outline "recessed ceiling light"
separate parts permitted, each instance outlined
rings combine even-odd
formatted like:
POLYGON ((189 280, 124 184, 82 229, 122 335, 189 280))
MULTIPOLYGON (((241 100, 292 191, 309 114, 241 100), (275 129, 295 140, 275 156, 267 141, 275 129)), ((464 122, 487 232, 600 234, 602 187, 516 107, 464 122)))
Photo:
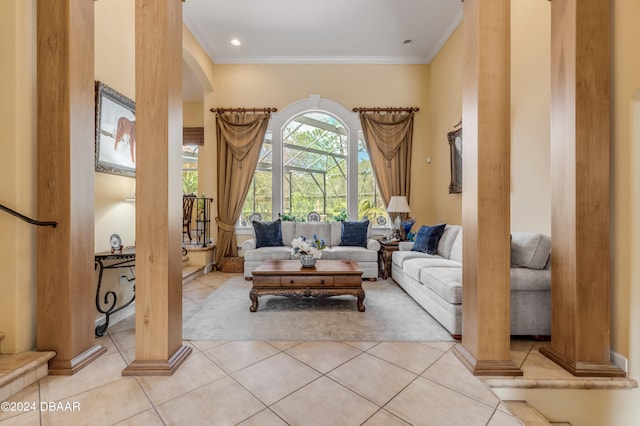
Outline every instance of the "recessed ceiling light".
POLYGON ((241 41, 235 38, 231 40, 230 43, 235 46, 240 46, 242 44, 241 41))
POLYGON ((403 41, 403 44, 408 45, 408 44, 412 44, 413 42, 413 40, 411 39, 407 39, 403 41))

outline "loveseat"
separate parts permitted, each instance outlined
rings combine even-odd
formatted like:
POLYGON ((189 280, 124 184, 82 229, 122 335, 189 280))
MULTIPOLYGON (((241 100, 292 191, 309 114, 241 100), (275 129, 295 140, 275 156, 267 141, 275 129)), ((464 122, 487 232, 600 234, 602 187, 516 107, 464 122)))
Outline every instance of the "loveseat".
POLYGON ((247 280, 252 279, 252 271, 264 260, 288 260, 297 258, 292 254, 291 242, 294 238, 305 237, 311 240, 315 234, 318 239, 323 239, 327 247, 322 250, 321 259, 338 260, 355 260, 363 272, 362 279, 376 280, 378 273, 378 253, 380 246, 378 241, 371 238, 372 228, 371 223, 357 222, 311 222, 275 221, 274 224, 280 222, 282 245, 270 245, 259 247, 260 235, 256 236, 256 228, 259 232, 265 226, 256 226, 255 221, 253 228, 253 238, 243 242, 242 247, 244 254, 244 276, 247 280), (340 245, 344 242, 343 227, 353 225, 358 228, 363 223, 365 233, 358 240, 362 241, 362 245, 358 246, 350 245, 340 245))
MULTIPOLYGON (((418 251, 412 251, 413 243, 401 242, 398 250, 392 254, 392 277, 407 293, 454 336, 462 335, 462 226, 447 224, 437 244, 436 254, 430 254, 418 251)), ((510 271, 511 287, 510 299, 511 307, 510 329, 512 335, 547 336, 551 334, 551 301, 550 242, 549 236, 537 233, 513 232, 511 236, 511 267, 510 271)))

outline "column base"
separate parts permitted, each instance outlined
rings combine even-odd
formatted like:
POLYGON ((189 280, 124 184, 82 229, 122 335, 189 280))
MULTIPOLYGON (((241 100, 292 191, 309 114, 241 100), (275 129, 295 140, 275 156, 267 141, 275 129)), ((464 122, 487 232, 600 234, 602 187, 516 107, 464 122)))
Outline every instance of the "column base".
POLYGON ((523 374, 522 370, 515 365, 512 360, 496 361, 488 361, 478 360, 461 344, 457 344, 453 349, 453 353, 474 376, 522 376, 523 374))
POLYGON ((541 347, 538 351, 573 375, 577 377, 626 377, 626 373, 610 362, 587 362, 572 360, 567 356, 557 351, 552 347, 541 347))
POLYGON ((167 361, 163 360, 135 360, 121 372, 123 376, 171 376, 182 364, 191 353, 192 349, 190 346, 182 345, 167 361))
POLYGON ((79 355, 70 360, 61 360, 57 359, 57 356, 50 360, 48 366, 48 375, 72 375, 88 365, 108 350, 103 345, 95 345, 79 355))

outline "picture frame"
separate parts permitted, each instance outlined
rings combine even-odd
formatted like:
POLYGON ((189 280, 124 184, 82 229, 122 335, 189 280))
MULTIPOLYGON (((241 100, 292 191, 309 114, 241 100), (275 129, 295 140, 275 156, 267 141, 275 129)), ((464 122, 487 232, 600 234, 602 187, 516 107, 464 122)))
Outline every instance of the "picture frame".
POLYGON ((96 97, 95 111, 96 115, 95 160, 95 171, 131 177, 135 177, 135 150, 136 132, 135 105, 133 101, 101 82, 96 81, 95 87, 96 97))
POLYGON ((461 126, 457 129, 452 131, 447 134, 450 151, 450 158, 451 178, 449 186, 449 194, 462 193, 462 128, 461 126))

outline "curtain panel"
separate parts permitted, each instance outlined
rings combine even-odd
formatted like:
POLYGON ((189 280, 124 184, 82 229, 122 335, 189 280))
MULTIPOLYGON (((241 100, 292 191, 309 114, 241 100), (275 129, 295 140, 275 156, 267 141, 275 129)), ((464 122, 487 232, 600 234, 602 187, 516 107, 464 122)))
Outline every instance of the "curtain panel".
MULTIPOLYGON (((410 186, 411 160, 414 113, 380 113, 360 112, 360 119, 366 146, 370 156, 372 168, 378 184, 384 203, 388 205, 392 195, 405 195, 409 202, 410 186)), ((396 214, 390 214, 391 220, 395 219, 396 214)))
POLYGON ((218 228, 218 240, 216 244, 215 264, 219 267, 224 256, 238 256, 235 226, 240 216, 245 199, 257 165, 261 148, 269 122, 270 113, 260 114, 248 114, 241 112, 234 112, 229 114, 216 114, 216 123, 218 176, 217 188, 218 192, 218 216, 216 220, 218 228))

